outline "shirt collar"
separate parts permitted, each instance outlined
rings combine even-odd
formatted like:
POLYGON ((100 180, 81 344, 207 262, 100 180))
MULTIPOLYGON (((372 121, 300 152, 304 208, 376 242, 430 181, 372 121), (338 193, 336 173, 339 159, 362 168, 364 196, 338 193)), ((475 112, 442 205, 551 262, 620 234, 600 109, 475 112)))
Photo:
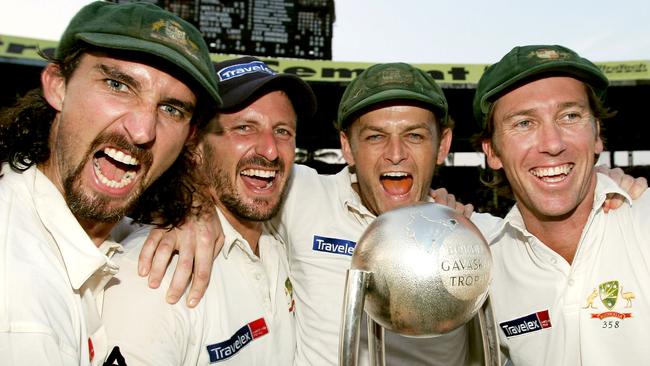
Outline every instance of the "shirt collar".
POLYGON ((633 205, 633 201, 628 192, 624 191, 621 187, 608 176, 604 174, 598 173, 596 174, 597 180, 593 205, 593 210, 596 210, 602 207, 603 204, 606 199, 608 194, 620 194, 627 202, 630 206, 633 205))
POLYGON ((256 257, 251 248, 249 244, 237 230, 232 226, 223 213, 220 208, 215 206, 216 211, 221 225, 224 236, 224 245, 222 251, 225 258, 227 259, 232 250, 236 247, 238 247, 248 255, 252 257, 256 257))
POLYGON ((368 216, 371 218, 377 217, 365 207, 358 193, 354 190, 352 185, 357 182, 357 178, 356 174, 352 172, 350 166, 345 166, 335 177, 337 186, 343 188, 339 190, 339 197, 344 209, 352 211, 361 216, 368 216))
POLYGON ((34 205, 43 225, 53 238, 63 260, 71 285, 75 289, 79 289, 84 283, 89 278, 99 269, 107 264, 111 267, 117 268, 97 247, 80 225, 70 210, 62 195, 52 182, 36 167, 31 167, 21 174, 27 187, 32 193, 34 205))

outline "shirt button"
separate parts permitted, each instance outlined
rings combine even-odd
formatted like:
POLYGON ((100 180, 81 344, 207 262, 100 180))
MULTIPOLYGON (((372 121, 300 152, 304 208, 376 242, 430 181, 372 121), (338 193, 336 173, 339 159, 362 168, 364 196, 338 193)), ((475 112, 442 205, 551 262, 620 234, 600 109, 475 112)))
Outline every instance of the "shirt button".
POLYGON ((256 280, 260 280, 262 276, 260 275, 262 274, 257 273, 256 275, 255 273, 255 278, 256 280))
POLYGON ((556 264, 557 263, 557 259, 553 257, 550 259, 550 261, 552 264, 556 264))
POLYGON ((568 284, 569 286, 573 286, 575 282, 573 279, 569 279, 568 284))

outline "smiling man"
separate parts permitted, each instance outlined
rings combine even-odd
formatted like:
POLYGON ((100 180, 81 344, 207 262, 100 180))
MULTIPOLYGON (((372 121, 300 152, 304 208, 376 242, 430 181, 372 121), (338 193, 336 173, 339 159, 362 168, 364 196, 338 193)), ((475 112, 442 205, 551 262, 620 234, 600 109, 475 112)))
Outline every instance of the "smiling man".
MULTIPOLYGON (((200 171, 206 176, 207 188, 213 196, 225 238, 223 248, 215 261, 211 282, 201 303, 192 310, 181 304, 166 304, 162 290, 149 290, 145 279, 136 275, 138 255, 150 228, 146 228, 128 237, 124 243, 126 253, 115 258, 122 269, 106 290, 103 316, 105 321, 110 345, 114 347, 114 359, 129 365, 191 365, 217 363, 232 365, 289 365, 293 363, 296 343, 294 319, 296 309, 285 248, 268 229, 265 222, 276 215, 286 192, 295 154, 296 129, 298 120, 308 123, 315 110, 315 97, 309 86, 295 75, 274 73, 264 62, 252 57, 243 57, 216 64, 219 88, 224 103, 218 115, 212 119, 200 145, 200 171)), ((169 282, 172 274, 168 271, 163 281, 169 282)))
POLYGON ((650 306, 650 286, 646 283, 650 275, 650 244, 650 195, 646 192, 634 201, 607 177, 594 171, 596 156, 604 150, 600 134, 602 120, 612 115, 602 104, 609 81, 598 67, 564 46, 518 46, 485 71, 479 82, 474 100, 474 113, 483 128, 481 142, 490 168, 503 172, 517 202, 496 231, 489 234, 494 262, 491 295, 503 350, 516 365, 602 365, 643 363, 650 359, 647 343, 650 306), (626 198, 622 207, 606 214, 602 207, 607 194, 616 193, 626 198))
POLYGON ((195 130, 205 127, 213 106, 221 102, 207 48, 198 30, 178 17, 153 5, 95 2, 81 9, 70 22, 50 62, 41 73, 41 89, 32 91, 14 107, 4 111, 0 121, 0 160, 2 164, 0 182, 0 260, 0 297, 4 300, 0 310, 0 363, 14 365, 71 365, 102 364, 107 350, 107 339, 100 317, 104 284, 117 272, 117 267, 109 258, 120 246, 111 240, 110 231, 128 213, 139 219, 164 224, 179 223, 192 209, 192 192, 182 173, 189 154, 184 147, 195 130), (157 188, 173 185, 178 188, 171 196, 157 188))

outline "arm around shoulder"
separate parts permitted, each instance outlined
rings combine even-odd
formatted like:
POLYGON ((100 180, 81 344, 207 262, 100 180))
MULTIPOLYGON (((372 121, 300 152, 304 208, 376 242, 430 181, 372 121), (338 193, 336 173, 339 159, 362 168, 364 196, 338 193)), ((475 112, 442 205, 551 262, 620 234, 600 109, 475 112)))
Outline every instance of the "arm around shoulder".
MULTIPOLYGON (((115 352, 119 352, 129 366, 138 365, 181 365, 190 339, 190 328, 187 321, 189 309, 183 304, 169 305, 165 299, 165 285, 155 289, 149 288, 146 278, 139 276, 137 272, 137 255, 146 236, 138 236, 135 243, 129 239, 124 243, 131 250, 124 255, 115 259, 120 266, 120 271, 106 287, 102 315, 103 322, 107 332, 109 357, 115 357, 115 352), (119 351, 114 348, 119 346, 119 351)), ((168 283, 172 271, 168 271, 163 280, 163 284, 168 283)))

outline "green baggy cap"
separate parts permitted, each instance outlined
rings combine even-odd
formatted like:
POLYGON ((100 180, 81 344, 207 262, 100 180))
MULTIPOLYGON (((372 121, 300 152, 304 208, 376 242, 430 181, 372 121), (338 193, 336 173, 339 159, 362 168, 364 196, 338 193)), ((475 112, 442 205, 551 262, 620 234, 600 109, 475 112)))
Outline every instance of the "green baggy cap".
POLYGON ((573 77, 586 83, 591 86, 599 97, 603 96, 609 84, 608 79, 598 67, 590 61, 581 57, 575 52, 565 47, 557 45, 529 45, 515 47, 498 62, 488 67, 480 79, 477 88, 473 101, 473 110, 476 121, 480 124, 481 128, 485 128, 486 124, 485 120, 493 102, 510 89, 510 88, 546 75, 565 75, 573 77))
POLYGON ((347 86, 339 105, 338 116, 335 125, 337 129, 342 130, 350 123, 349 118, 357 112, 379 103, 394 100, 408 100, 420 102, 431 107, 436 112, 443 125, 447 123, 448 105, 442 90, 431 76, 425 72, 406 63, 387 63, 374 65, 365 70, 347 86))
POLYGON ((175 15, 152 4, 146 3, 136 3, 118 4, 99 1, 89 4, 81 9, 73 18, 64 32, 55 53, 56 58, 63 58, 75 49, 79 41, 103 48, 141 52, 161 58, 183 70, 197 82, 218 105, 222 102, 217 90, 216 76, 207 46, 201 34, 194 26, 175 15))

